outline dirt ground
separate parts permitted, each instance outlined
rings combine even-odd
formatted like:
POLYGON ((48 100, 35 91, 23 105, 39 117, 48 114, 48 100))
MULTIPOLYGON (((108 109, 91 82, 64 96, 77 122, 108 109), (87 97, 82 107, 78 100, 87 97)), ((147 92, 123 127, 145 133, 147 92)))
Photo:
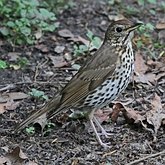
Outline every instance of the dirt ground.
MULTIPOLYGON (((13 131, 16 125, 27 117, 33 110, 42 106, 45 101, 42 99, 36 99, 30 96, 23 99, 13 97, 16 108, 13 107, 0 114, 0 155, 13 160, 16 160, 16 164, 63 165, 131 165, 130 161, 140 160, 132 164, 145 165, 165 165, 165 114, 164 110, 165 100, 165 75, 163 65, 165 62, 165 57, 163 54, 163 46, 154 47, 154 43, 159 41, 163 45, 164 41, 162 34, 162 29, 158 26, 158 31, 153 30, 148 38, 141 34, 135 33, 134 47, 137 58, 137 72, 134 83, 131 82, 128 87, 117 100, 107 108, 97 113, 103 126, 112 134, 108 139, 102 139, 106 142, 109 142, 110 149, 103 149, 97 142, 90 126, 86 119, 78 119, 74 120, 68 118, 69 111, 50 121, 55 124, 53 128, 46 129, 46 133, 37 127, 35 133, 31 135, 24 130, 16 134, 13 131), (154 121, 156 123, 149 123, 147 113, 153 108, 162 109, 154 121), (112 116, 117 105, 122 105, 125 113, 120 112, 117 116, 117 120, 113 123, 112 116), (20 163, 24 158, 11 151, 21 150, 27 157, 25 161, 20 163), (141 119, 136 113, 130 117, 128 114, 128 109, 138 113, 146 119, 141 119), (143 40, 143 46, 139 48, 136 44, 139 38, 143 40), (145 159, 140 161, 141 157, 145 159)), ((11 68, 0 71, 0 89, 1 95, 7 95, 14 92, 16 96, 20 92, 27 94, 34 88, 43 91, 50 98, 54 96, 67 82, 76 71, 70 63, 65 61, 67 56, 78 65, 80 65, 84 62, 85 56, 73 56, 73 45, 80 42, 61 34, 60 31, 66 29, 76 36, 80 36, 86 39, 87 28, 103 40, 106 28, 113 19, 124 17, 134 21, 141 21, 145 23, 152 23, 156 28, 164 19, 164 14, 165 8, 160 4, 164 1, 159 1, 155 4, 147 3, 143 6, 138 5, 137 1, 124 0, 124 1, 117 0, 112 4, 108 4, 108 0, 95 1, 78 0, 73 7, 63 10, 57 17, 60 24, 59 28, 53 33, 44 35, 34 46, 11 46, 3 40, 0 49, 1 59, 5 59, 14 62, 13 57, 26 57, 29 61, 28 65, 24 68, 17 69, 11 68), (128 6, 137 10, 132 12, 128 10, 128 6), (59 62, 52 61, 53 56, 59 62)))

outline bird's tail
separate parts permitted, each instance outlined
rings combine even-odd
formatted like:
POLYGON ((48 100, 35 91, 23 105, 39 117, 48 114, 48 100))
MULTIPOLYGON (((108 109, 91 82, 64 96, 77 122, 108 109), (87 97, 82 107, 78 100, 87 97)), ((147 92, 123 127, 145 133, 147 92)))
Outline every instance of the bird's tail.
POLYGON ((18 132, 19 131, 25 127, 29 124, 35 121, 37 118, 46 113, 50 113, 49 114, 53 113, 53 116, 56 116, 63 108, 60 106, 59 105, 61 97, 62 96, 58 96, 56 97, 51 100, 43 107, 35 112, 22 122, 17 126, 14 132, 18 132))

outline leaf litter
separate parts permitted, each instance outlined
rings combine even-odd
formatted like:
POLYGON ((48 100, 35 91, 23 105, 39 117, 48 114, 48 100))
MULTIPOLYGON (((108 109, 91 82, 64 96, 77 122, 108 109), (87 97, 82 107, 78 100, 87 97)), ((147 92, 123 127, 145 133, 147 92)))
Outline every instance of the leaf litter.
POLYGON ((111 116, 111 117, 113 121, 117 121, 117 119, 119 115, 120 112, 122 112, 124 117, 128 123, 141 124, 144 128, 152 133, 154 140, 156 139, 156 136, 159 128, 164 124, 165 116, 165 109, 162 107, 165 107, 165 105, 162 105, 161 100, 161 98, 156 94, 154 94, 154 96, 152 100, 150 100, 151 107, 147 112, 147 109, 144 113, 144 111, 140 112, 126 106, 121 102, 117 102, 115 103, 113 108, 113 112, 111 116))

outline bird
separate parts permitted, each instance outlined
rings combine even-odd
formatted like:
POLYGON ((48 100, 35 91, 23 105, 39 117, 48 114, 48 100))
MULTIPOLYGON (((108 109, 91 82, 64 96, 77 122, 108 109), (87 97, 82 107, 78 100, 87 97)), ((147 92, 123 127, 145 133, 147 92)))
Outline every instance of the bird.
POLYGON ((138 28, 142 23, 135 23, 127 19, 120 19, 122 20, 112 21, 106 30, 104 39, 102 44, 98 50, 91 56, 86 61, 79 70, 72 78, 62 90, 57 94, 40 109, 36 111, 16 127, 15 132, 19 131, 36 120, 37 118, 46 113, 49 119, 54 117, 64 111, 73 108, 87 113, 88 118, 95 134, 96 138, 101 146, 106 148, 110 146, 106 143, 102 141, 100 133, 97 132, 96 125, 103 136, 107 137, 110 135, 106 131, 101 125, 97 119, 94 114, 96 110, 100 109, 104 107, 109 104, 118 97, 121 92, 126 88, 133 74, 134 68, 134 51, 132 45, 132 41, 134 34, 134 30, 138 28))

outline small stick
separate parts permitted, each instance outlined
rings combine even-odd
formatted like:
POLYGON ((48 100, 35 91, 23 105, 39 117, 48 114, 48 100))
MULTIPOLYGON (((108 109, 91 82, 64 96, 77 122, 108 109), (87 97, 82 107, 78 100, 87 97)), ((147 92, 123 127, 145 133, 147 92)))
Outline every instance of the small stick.
POLYGON ((165 150, 162 151, 154 154, 151 154, 145 157, 138 159, 127 164, 125 165, 133 165, 149 158, 150 158, 154 157, 165 154, 165 150))
POLYGON ((15 85, 14 84, 11 84, 7 85, 7 86, 0 89, 0 92, 5 91, 10 89, 14 89, 15 87, 15 85))

